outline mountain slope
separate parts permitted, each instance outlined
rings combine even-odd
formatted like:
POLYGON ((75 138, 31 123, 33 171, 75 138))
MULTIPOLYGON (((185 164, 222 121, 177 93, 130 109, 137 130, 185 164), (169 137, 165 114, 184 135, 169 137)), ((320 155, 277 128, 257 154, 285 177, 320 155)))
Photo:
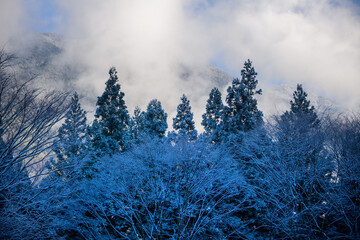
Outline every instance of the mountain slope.
MULTIPOLYGON (((85 69, 65 61, 61 57, 65 50, 64 38, 60 35, 52 33, 42 34, 37 33, 25 38, 17 38, 12 40, 11 45, 13 50, 19 56, 18 60, 19 66, 17 70, 20 76, 25 78, 34 75, 38 77, 38 84, 47 88, 55 88, 70 91, 76 90, 85 97, 82 101, 90 112, 94 111, 96 96, 95 91, 82 90, 76 83, 78 78, 81 74, 86 75, 85 70, 78 69, 85 69)), ((180 66, 179 77, 185 93, 189 92, 191 96, 191 102, 198 128, 200 127, 201 115, 205 110, 205 106, 208 95, 212 87, 218 87, 223 94, 223 100, 225 102, 226 90, 234 77, 218 68, 211 65, 195 68, 191 66, 180 66)), ((264 112, 265 116, 281 113, 287 110, 290 106, 289 102, 292 98, 292 94, 297 86, 283 85, 272 85, 270 86, 263 86, 263 95, 258 97, 259 108, 264 112)), ((332 107, 336 111, 340 111, 339 105, 334 104, 332 100, 317 96, 305 87, 305 91, 309 92, 309 98, 316 107, 321 110, 332 107)), ((171 120, 171 116, 176 111, 176 107, 175 103, 168 103, 169 120, 171 120)), ((129 105, 133 106, 139 103, 130 102, 129 105)), ((106 77, 100 81, 106 81, 106 77)))

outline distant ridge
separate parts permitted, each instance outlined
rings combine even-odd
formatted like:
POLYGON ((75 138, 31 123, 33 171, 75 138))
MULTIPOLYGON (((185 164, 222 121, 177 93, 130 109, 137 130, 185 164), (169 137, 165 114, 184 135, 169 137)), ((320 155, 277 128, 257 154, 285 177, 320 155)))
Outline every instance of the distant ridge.
MULTIPOLYGON (((81 72, 69 63, 61 61, 61 55, 64 51, 64 36, 54 33, 35 33, 26 38, 17 37, 11 40, 10 48, 19 56, 18 60, 19 66, 17 70, 21 76, 25 77, 30 74, 38 76, 40 85, 58 88, 68 91, 73 91, 76 85, 75 83, 81 72)), ((289 84, 265 86, 260 81, 259 85, 263 88, 263 95, 258 97, 259 108, 264 112, 265 116, 276 114, 280 114, 289 109, 291 97, 296 87, 289 84)), ((210 64, 201 69, 193 69, 189 66, 181 67, 182 71, 179 77, 183 80, 186 86, 186 82, 197 81, 208 81, 209 85, 219 88, 223 95, 223 101, 225 101, 226 89, 235 77, 210 64)), ((321 111, 331 108, 334 113, 341 112, 341 107, 329 99, 312 94, 305 86, 304 90, 309 94, 309 98, 314 106, 321 111)), ((193 101, 206 101, 209 93, 207 89, 203 89, 201 99, 193 99, 193 101)), ((96 99, 97 96, 86 96, 85 101, 91 99, 96 99)))

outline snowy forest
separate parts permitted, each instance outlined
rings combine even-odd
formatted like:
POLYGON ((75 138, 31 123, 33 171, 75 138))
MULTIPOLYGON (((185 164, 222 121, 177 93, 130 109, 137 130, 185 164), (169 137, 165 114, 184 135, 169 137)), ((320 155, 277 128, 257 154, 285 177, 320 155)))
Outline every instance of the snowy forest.
POLYGON ((224 97, 216 87, 211 90, 204 111, 201 124, 206 131, 199 133, 195 127, 190 100, 185 93, 180 97, 175 118, 168 119, 160 101, 156 99, 151 100, 146 109, 135 108, 134 113, 129 113, 116 69, 112 67, 102 95, 97 98, 94 121, 88 122, 86 113, 80 103, 81 97, 76 93, 52 92, 34 87, 32 77, 26 79, 18 78, 12 69, 14 56, 2 50, 0 56, 0 239, 292 239, 360 239, 360 115, 356 113, 335 115, 315 109, 300 82, 294 90, 293 98, 289 100, 288 111, 265 118, 255 98, 263 92, 257 88, 258 82, 254 65, 249 59, 243 64, 240 77, 231 81, 224 97))

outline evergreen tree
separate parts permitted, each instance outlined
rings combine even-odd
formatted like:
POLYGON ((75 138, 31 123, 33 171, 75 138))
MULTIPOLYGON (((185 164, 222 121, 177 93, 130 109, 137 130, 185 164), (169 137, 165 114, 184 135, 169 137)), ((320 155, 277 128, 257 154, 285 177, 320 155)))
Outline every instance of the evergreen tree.
POLYGON ((293 94, 293 100, 290 101, 291 107, 290 111, 286 111, 280 118, 278 122, 280 131, 280 142, 289 146, 294 146, 291 148, 299 150, 301 146, 295 142, 306 142, 308 143, 302 147, 306 148, 297 155, 301 158, 306 158, 306 162, 314 161, 315 156, 318 148, 322 145, 318 142, 320 138, 318 133, 319 131, 320 121, 317 116, 314 106, 311 106, 310 102, 307 98, 307 93, 303 89, 301 84, 298 84, 296 90, 293 94), (300 157, 301 154, 304 157, 300 157))
POLYGON ((203 119, 201 123, 204 127, 205 131, 208 133, 214 133, 214 132, 218 127, 220 125, 222 112, 223 110, 223 106, 220 92, 217 88, 213 88, 210 93, 209 98, 207 101, 206 109, 206 113, 202 115, 203 119))
POLYGON ((147 108, 147 111, 144 116, 144 126, 145 130, 148 135, 153 136, 161 137, 165 136, 165 133, 168 126, 167 123, 167 115, 162 108, 161 103, 161 102, 155 99, 151 100, 147 108))
POLYGON ((217 142, 221 141, 220 140, 221 134, 220 123, 221 125, 223 110, 224 108, 221 97, 221 93, 217 88, 213 88, 210 93, 209 95, 209 99, 207 100, 206 111, 202 116, 203 119, 201 123, 204 127, 206 135, 207 134, 212 135, 212 141, 217 142))
MULTIPOLYGON (((104 92, 102 96, 98 97, 97 103, 97 107, 95 116, 94 127, 101 131, 95 134, 101 134, 96 138, 103 138, 101 139, 94 139, 95 141, 99 141, 103 142, 100 144, 104 149, 108 145, 110 151, 124 151, 129 146, 130 140, 130 119, 124 99, 124 93, 120 91, 120 84, 118 83, 118 79, 116 70, 113 66, 109 71, 110 78, 106 83, 106 87, 104 92)), ((98 143, 94 142, 94 146, 99 145, 98 143)))
POLYGON ((81 107, 79 102, 79 98, 77 92, 75 92, 72 97, 70 107, 65 116, 65 121, 63 125, 59 128, 58 135, 59 140, 55 145, 54 151, 57 155, 58 160, 57 164, 68 164, 70 158, 76 157, 80 156, 85 148, 85 140, 87 127, 86 124, 86 113, 81 107))
POLYGON ((261 94, 261 89, 256 91, 256 88, 258 81, 256 78, 257 74, 252 66, 252 62, 249 60, 244 63, 244 68, 241 72, 242 77, 241 81, 237 78, 234 79, 231 86, 226 90, 228 94, 226 100, 228 105, 224 111, 224 118, 223 116, 224 124, 223 129, 228 132, 247 131, 254 129, 256 125, 262 122, 262 118, 263 114, 257 107, 257 101, 253 96, 257 94, 261 94))
POLYGON ((184 136, 188 138, 190 140, 195 140, 197 137, 197 132, 195 128, 195 123, 193 120, 193 114, 191 110, 190 102, 184 94, 181 98, 181 103, 178 105, 177 110, 177 114, 175 118, 173 118, 173 123, 174 133, 177 135, 184 136))
POLYGON ((312 217, 308 215, 306 208, 316 202, 322 202, 322 192, 325 185, 327 172, 323 171, 327 169, 319 167, 322 165, 325 166, 322 158, 320 154, 323 147, 323 134, 320 128, 320 122, 315 112, 314 108, 307 99, 307 94, 299 83, 296 90, 293 95, 293 100, 290 101, 291 107, 290 111, 286 111, 278 120, 277 143, 279 149, 277 150, 283 163, 283 167, 294 173, 290 180, 294 183, 294 211, 300 216, 303 221, 298 223, 306 225, 304 222, 309 223, 312 217))
POLYGON ((145 122, 144 116, 145 114, 137 105, 134 110, 134 114, 132 118, 131 119, 131 126, 132 136, 135 143, 139 143, 140 137, 141 135, 144 131, 144 120, 145 122))
POLYGON ((284 119, 291 119, 292 121, 299 120, 304 121, 304 120, 308 122, 309 126, 310 127, 314 127, 318 125, 319 124, 319 120, 315 111, 315 107, 310 105, 310 100, 307 100, 307 94, 303 89, 301 84, 297 84, 297 88, 295 92, 294 90, 293 97, 294 99, 290 101, 291 107, 290 111, 286 111, 284 115, 281 117, 284 119))
MULTIPOLYGON (((307 98, 307 93, 303 89, 301 84, 298 84, 296 89, 293 94, 293 100, 290 101, 291 108, 282 115, 278 121, 280 137, 280 142, 285 143, 289 146, 293 146, 294 149, 299 149, 299 145, 294 143, 299 141, 302 142, 306 141, 308 142, 307 146, 317 145, 317 143, 310 144, 310 140, 314 138, 315 133, 319 130, 318 128, 320 122, 315 111, 314 106, 311 106, 310 102, 307 98)), ((308 155, 310 154, 306 152, 312 152, 312 146, 309 150, 305 151, 301 151, 303 154, 308 155)), ((316 139, 320 139, 317 136, 316 139)))

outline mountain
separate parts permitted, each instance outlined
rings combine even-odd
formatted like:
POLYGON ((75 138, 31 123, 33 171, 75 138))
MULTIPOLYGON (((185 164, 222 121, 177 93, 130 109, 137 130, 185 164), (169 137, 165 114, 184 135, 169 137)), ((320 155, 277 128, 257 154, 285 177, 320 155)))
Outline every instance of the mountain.
POLYGON ((14 52, 17 57, 17 72, 20 76, 25 78, 29 77, 36 76, 37 82, 41 86, 45 85, 52 88, 59 88, 67 90, 72 88, 75 81, 79 73, 76 69, 66 62, 59 62, 61 59, 61 55, 64 51, 64 39, 61 35, 53 33, 49 33, 41 34, 36 32, 25 37, 15 37, 10 42, 10 51, 14 52))
MULTIPOLYGON (((97 97, 95 93, 87 90, 82 93, 82 89, 78 89, 76 82, 78 78, 85 70, 76 64, 67 62, 62 56, 65 50, 65 41, 63 36, 52 33, 41 34, 37 33, 25 38, 21 37, 15 38, 11 40, 10 49, 15 52, 18 57, 18 74, 22 77, 37 76, 37 81, 39 85, 44 86, 48 89, 55 88, 70 91, 76 90, 83 95, 83 104, 88 107, 88 111, 93 112, 95 107, 94 103, 97 97)), ((180 65, 180 73, 178 77, 182 82, 185 89, 189 89, 190 94, 195 86, 200 86, 196 90, 197 99, 191 99, 198 129, 201 121, 201 115, 205 110, 205 106, 208 95, 212 87, 218 87, 223 95, 223 101, 225 101, 226 91, 227 87, 232 83, 233 76, 212 65, 209 65, 198 68, 180 65)), ((292 85, 287 85, 262 85, 263 95, 258 96, 259 109, 263 111, 265 116, 281 113, 289 109, 293 93, 296 88, 296 84, 292 85)), ((340 106, 329 99, 318 96, 305 87, 305 91, 309 93, 309 98, 314 106, 320 110, 331 109, 336 112, 340 112, 340 106)), ((168 107, 170 113, 176 111, 176 106, 173 104, 168 107)))
MULTIPOLYGON (((283 84, 277 85, 267 86, 263 87, 263 94, 258 97, 259 110, 260 109, 264 111, 265 116, 280 114, 290 109, 290 102, 293 98, 293 94, 296 89, 296 84, 291 85, 289 84, 283 84)), ((308 98, 312 104, 318 112, 325 112, 331 114, 337 114, 343 111, 343 110, 339 104, 326 97, 320 96, 314 93, 309 89, 304 86, 304 91, 308 94, 308 98)))

